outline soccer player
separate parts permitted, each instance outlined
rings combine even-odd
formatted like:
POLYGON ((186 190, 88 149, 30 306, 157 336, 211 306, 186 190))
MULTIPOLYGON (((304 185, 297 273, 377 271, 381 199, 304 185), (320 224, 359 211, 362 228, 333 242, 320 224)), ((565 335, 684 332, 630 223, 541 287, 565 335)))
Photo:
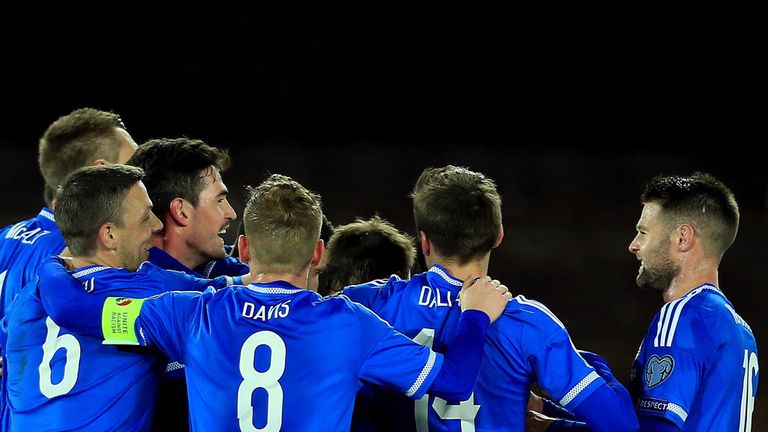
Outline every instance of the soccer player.
MULTIPOLYGON (((453 431, 467 430, 488 431, 521 431, 525 430, 526 412, 530 385, 535 381, 565 407, 573 411, 596 431, 616 431, 637 430, 637 425, 629 395, 604 364, 590 365, 575 349, 563 324, 541 303, 518 296, 511 301, 502 316, 488 331, 482 368, 474 393, 461 403, 451 403, 437 397, 422 398, 403 412, 403 405, 385 405, 385 399, 379 403, 388 413, 380 417, 396 423, 382 426, 386 430, 453 431)), ((427 168, 419 178, 412 193, 415 221, 419 235, 418 241, 430 270, 407 281, 395 278, 346 288, 343 292, 353 300, 368 307, 409 337, 440 352, 453 340, 459 310, 457 296, 464 281, 487 274, 491 250, 500 244, 503 234, 500 197, 492 180, 480 173, 449 165, 441 168, 427 168)))
MULTIPOLYGON (((324 298, 306 289, 309 267, 321 261, 325 245, 319 238, 321 218, 320 198, 289 178, 275 174, 253 190, 244 213, 246 235, 238 241, 242 259, 248 263, 256 281, 249 285, 199 293, 175 292, 144 300, 110 298, 103 305, 103 334, 107 343, 156 346, 187 366, 192 430, 296 430, 305 431, 348 430, 355 394, 362 380, 390 386, 418 399, 428 390, 454 400, 468 395, 477 376, 487 324, 501 313, 511 297, 504 287, 486 277, 463 289, 456 338, 443 357, 401 335, 371 312, 343 297, 324 298)), ((85 296, 59 273, 41 276, 43 283, 55 282, 64 296, 77 293, 81 299, 85 296)), ((78 302, 79 313, 92 317, 94 305, 87 301, 78 302)))
POLYGON ((411 269, 414 265, 416 254, 413 238, 401 232, 390 223, 377 215, 367 220, 358 219, 354 222, 337 227, 328 244, 324 261, 325 266, 322 271, 324 282, 321 286, 320 294, 327 295, 340 291, 346 286, 357 284, 380 278, 386 278, 394 274, 402 278, 409 278, 411 269))
POLYGON ((637 411, 642 431, 750 431, 759 373, 755 338, 748 324, 737 313, 719 287, 718 268, 724 253, 735 239, 739 222, 739 210, 734 196, 730 189, 709 173, 695 173, 690 176, 659 176, 649 181, 641 198, 643 209, 636 227, 637 234, 628 247, 641 263, 636 280, 639 286, 661 293, 665 304, 652 320, 633 365, 630 388, 637 401, 637 411))
POLYGON ((142 168, 145 172, 144 182, 157 214, 165 228, 153 238, 153 247, 150 251, 150 261, 166 269, 180 271, 199 277, 238 276, 248 273, 247 266, 234 257, 230 257, 220 236, 238 216, 227 200, 228 191, 220 173, 229 167, 230 159, 226 152, 208 145, 202 141, 185 138, 169 139, 165 138, 151 140, 142 145, 127 163, 142 168))
MULTIPOLYGON (((11 431, 73 430, 106 431, 148 430, 153 413, 159 374, 164 371, 168 360, 161 356, 127 351, 102 344, 100 339, 86 337, 73 331, 92 322, 77 312, 77 298, 68 302, 60 285, 34 282, 22 290, 6 316, 8 333, 6 347, 9 408, 11 412, 11 431)), ((72 271, 65 273, 82 295, 103 301, 109 295, 144 297, 175 289, 203 289, 210 285, 223 287, 240 279, 201 280, 178 272, 169 272, 146 262, 152 234, 161 228, 161 223, 152 211, 152 204, 141 181, 143 173, 139 168, 123 165, 80 168, 65 181, 56 197, 57 223, 73 256, 71 263, 72 271)), ((57 258, 50 258, 48 265, 62 265, 57 258)), ((39 271, 44 274, 45 263, 39 271)))
MULTIPOLYGON (((144 183, 157 215, 163 223, 164 229, 153 236, 153 245, 149 253, 149 261, 167 270, 179 271, 197 277, 240 276, 248 273, 248 267, 238 259, 228 254, 228 248, 220 236, 238 216, 227 200, 228 191, 220 173, 229 167, 230 159, 226 152, 198 140, 183 138, 170 139, 163 138, 151 140, 142 145, 128 163, 141 168, 145 171, 144 183)), ((188 430, 186 386, 183 365, 174 362, 168 365, 168 373, 160 388, 160 394, 154 429, 183 431, 188 430)))
POLYGON ((20 289, 36 276, 39 263, 48 256, 60 253, 65 247, 64 241, 56 226, 53 209, 53 192, 73 170, 84 166, 126 162, 136 150, 137 146, 116 114, 83 107, 57 119, 47 129, 39 142, 39 168, 45 180, 45 207, 33 218, 5 227, 0 233, 0 306, 0 318, 5 315, 7 308, 20 289))
MULTIPOLYGON (((46 204, 35 217, 13 224, 0 230, 0 320, 4 317, 11 303, 23 286, 36 277, 41 260, 64 251, 66 245, 56 225, 53 209, 53 192, 69 173, 82 166, 123 163, 133 154, 137 147, 117 114, 89 108, 81 108, 59 118, 48 127, 39 142, 39 169, 45 180, 44 199, 46 204)), ((4 383, 0 388, 0 430, 5 430, 7 425, 4 383)))

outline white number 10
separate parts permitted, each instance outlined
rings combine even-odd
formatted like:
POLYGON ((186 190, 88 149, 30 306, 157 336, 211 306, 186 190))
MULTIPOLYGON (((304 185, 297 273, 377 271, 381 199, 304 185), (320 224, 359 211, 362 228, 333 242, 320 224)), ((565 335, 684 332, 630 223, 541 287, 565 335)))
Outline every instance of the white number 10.
POLYGON ((756 353, 745 349, 743 366, 744 371, 743 385, 740 412, 740 420, 738 432, 750 432, 752 428, 752 415, 754 408, 754 403, 755 399, 754 392, 753 378, 756 377, 759 370, 757 357, 756 353))

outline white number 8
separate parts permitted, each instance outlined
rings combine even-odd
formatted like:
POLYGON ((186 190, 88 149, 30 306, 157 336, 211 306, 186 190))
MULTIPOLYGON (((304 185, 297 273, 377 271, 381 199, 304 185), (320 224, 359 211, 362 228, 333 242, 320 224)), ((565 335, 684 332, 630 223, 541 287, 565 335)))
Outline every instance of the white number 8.
POLYGON ((279 431, 282 425, 283 390, 278 381, 284 372, 285 368, 286 349, 283 341, 276 333, 269 331, 260 331, 250 336, 244 343, 241 350, 239 367, 241 375, 244 379, 239 386, 237 408, 240 430, 247 432, 262 432, 279 431), (258 387, 266 390, 268 398, 267 405, 267 421, 263 428, 256 428, 253 424, 253 417, 252 394, 258 387), (263 372, 256 371, 254 367, 255 351, 261 344, 269 347, 271 351, 270 364, 268 369, 263 372))

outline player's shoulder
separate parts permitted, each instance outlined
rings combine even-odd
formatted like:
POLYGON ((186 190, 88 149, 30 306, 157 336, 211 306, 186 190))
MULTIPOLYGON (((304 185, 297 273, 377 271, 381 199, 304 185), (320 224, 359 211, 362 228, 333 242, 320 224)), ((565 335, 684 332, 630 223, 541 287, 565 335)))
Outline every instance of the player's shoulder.
POLYGON ((418 278, 422 275, 417 275, 412 279, 408 280, 402 279, 398 276, 393 274, 387 279, 379 279, 364 283, 348 286, 344 288, 343 293, 352 300, 367 304, 374 297, 378 299, 387 298, 398 295, 402 295, 410 286, 422 285, 418 278))
POLYGON ((549 308, 542 303, 533 299, 529 299, 522 295, 518 295, 510 301, 500 319, 504 322, 513 322, 520 323, 545 331, 560 329, 565 329, 565 325, 549 308))
POLYGON ((654 347, 667 347, 700 349, 702 340, 708 340, 716 342, 722 339, 728 339, 729 335, 739 331, 740 326, 751 332, 748 325, 736 312, 730 303, 718 288, 713 285, 706 284, 697 288, 680 298, 666 303, 655 317, 649 328, 649 337, 652 341, 654 347))

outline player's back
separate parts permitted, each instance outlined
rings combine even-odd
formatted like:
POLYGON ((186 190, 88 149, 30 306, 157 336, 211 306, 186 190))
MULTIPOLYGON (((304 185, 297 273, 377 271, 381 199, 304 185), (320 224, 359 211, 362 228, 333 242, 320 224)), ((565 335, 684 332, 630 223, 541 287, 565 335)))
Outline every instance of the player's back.
MULTIPOLYGON (((400 413, 390 412, 389 417, 399 416, 401 421, 394 423, 389 418, 386 430, 461 431, 463 426, 470 424, 478 431, 524 431, 530 384, 536 381, 571 409, 593 391, 602 380, 575 352, 565 329, 553 314, 540 303, 518 296, 510 302, 502 316, 489 327, 486 339, 483 362, 475 391, 470 399, 457 404, 433 397, 415 402, 415 416, 402 413, 404 401, 393 401, 393 394, 377 390, 378 397, 384 400, 369 405, 384 405, 400 413)), ((406 335, 438 352, 443 352, 452 341, 460 311, 457 299, 463 283, 454 278, 441 266, 435 265, 428 272, 414 276, 409 282, 393 276, 390 280, 350 287, 343 292, 353 300, 361 302, 406 335)))
POLYGON ((663 417, 675 423, 683 430, 703 430, 714 431, 749 430, 759 375, 755 338, 749 326, 737 313, 722 292, 713 285, 703 285, 680 299, 667 303, 654 318, 635 362, 633 374, 634 388, 641 392, 638 408, 638 415, 663 417))
POLYGON ((58 254, 67 247, 56 225, 53 214, 49 209, 43 208, 36 217, 5 227, 0 233, 0 319, 3 316, 20 289, 33 280, 42 261, 49 256, 58 254))
POLYGON ((171 303, 162 304, 168 295, 158 298, 160 307, 150 301, 143 304, 140 317, 141 334, 152 339, 151 345, 161 346, 170 356, 186 364, 192 428, 196 430, 271 430, 294 430, 311 431, 348 430, 356 391, 364 380, 380 383, 381 376, 396 388, 421 394, 423 382, 437 370, 441 360, 428 350, 416 346, 369 311, 345 298, 324 299, 315 292, 297 288, 285 282, 273 282, 204 293, 200 296, 189 293, 175 293, 171 303), (389 355, 394 347, 402 354, 402 345, 410 346, 406 357, 389 355), (174 314, 172 330, 168 330, 167 314, 174 314), (215 409, 211 408, 211 401, 216 401, 215 409))
MULTIPOLYGON (((9 311, 7 349, 8 393, 12 430, 67 430, 81 428, 94 431, 133 430, 148 430, 155 406, 158 378, 165 369, 168 360, 157 352, 104 345, 101 339, 85 336, 101 334, 101 311, 82 308, 84 304, 102 304, 107 296, 143 298, 166 292, 172 289, 203 289, 211 281, 201 280, 176 272, 169 272, 145 261, 136 272, 116 268, 90 266, 66 272, 62 263, 53 257, 40 268, 41 280, 23 289, 9 311)), ((224 287, 226 279, 218 281, 224 287)))

